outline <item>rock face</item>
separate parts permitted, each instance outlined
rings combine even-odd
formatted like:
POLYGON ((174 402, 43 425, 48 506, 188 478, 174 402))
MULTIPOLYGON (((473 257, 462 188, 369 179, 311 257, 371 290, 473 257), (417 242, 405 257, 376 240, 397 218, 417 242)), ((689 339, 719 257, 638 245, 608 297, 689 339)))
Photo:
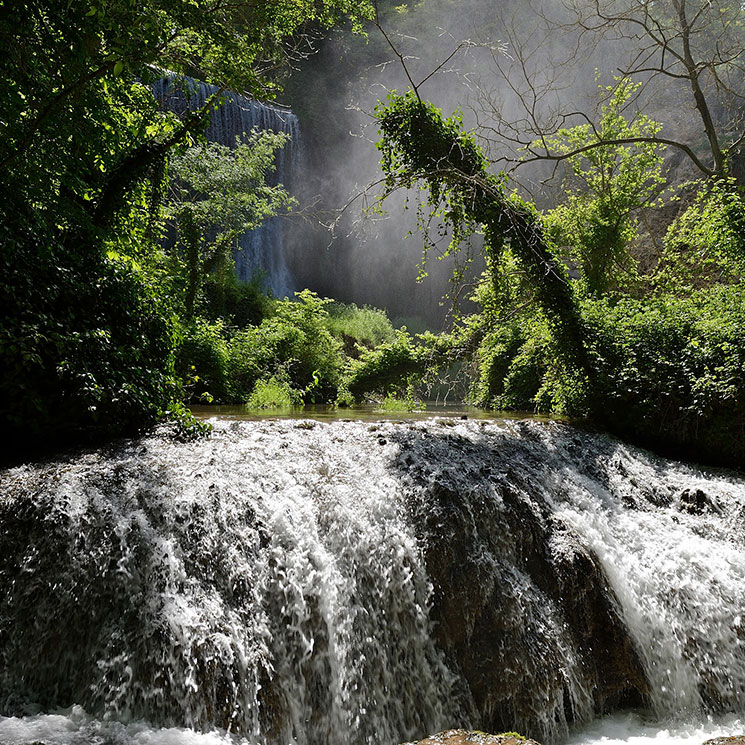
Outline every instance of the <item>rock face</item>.
POLYGON ((710 739, 704 742, 703 745, 745 745, 745 735, 737 735, 735 736, 727 736, 710 739))
POLYGON ((429 422, 218 422, 210 439, 183 444, 158 435, 55 461, 0 471, 0 742, 143 742, 117 734, 180 726, 207 733, 218 728, 257 745, 350 745, 388 745, 442 732, 429 743, 496 742, 482 734, 445 728, 522 733, 548 745, 564 741, 568 730, 610 710, 645 703, 659 716, 741 714, 745 700, 745 481, 703 474, 629 450, 615 441, 555 424, 440 419, 429 422), (20 719, 27 711, 59 711, 48 725, 63 734, 41 738, 35 718, 20 719), (7 716, 20 717, 7 737, 7 716))
POLYGON ((629 707, 644 704, 649 689, 640 661, 618 613, 616 600, 596 557, 583 547, 570 526, 556 517, 540 490, 541 465, 548 456, 537 442, 533 452, 535 469, 531 469, 524 442, 518 468, 512 469, 508 442, 496 458, 494 447, 454 435, 431 437, 425 431, 399 434, 401 476, 411 483, 413 523, 419 527, 428 572, 435 586, 432 612, 438 645, 446 652, 449 665, 464 684, 459 692, 473 725, 491 731, 517 730, 547 741, 560 739, 571 722, 588 720, 620 706, 629 707))
POLYGON ((527 739, 513 734, 507 734, 493 735, 478 731, 456 730, 448 730, 429 737, 416 743, 407 743, 403 745, 539 745, 536 741, 527 739))

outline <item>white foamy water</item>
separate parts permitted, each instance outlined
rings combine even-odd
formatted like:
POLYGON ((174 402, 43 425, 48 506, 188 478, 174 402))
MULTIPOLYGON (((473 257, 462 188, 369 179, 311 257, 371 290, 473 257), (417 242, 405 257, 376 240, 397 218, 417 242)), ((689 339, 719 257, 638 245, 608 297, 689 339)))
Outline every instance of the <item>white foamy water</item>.
POLYGON ((572 525, 598 557, 615 592, 624 622, 644 663, 651 686, 652 706, 658 717, 694 717, 702 711, 740 711, 745 697, 745 539, 744 531, 745 493, 742 480, 702 473, 698 469, 638 458, 638 451, 618 445, 604 464, 605 477, 600 483, 570 462, 554 475, 562 484, 553 491, 557 515, 572 525))
MULTIPOLYGON (((697 471, 568 427, 531 422, 443 421, 318 423, 287 421, 217 422, 214 437, 186 445, 158 436, 73 458, 0 472, 0 715, 0 744, 19 745, 393 745, 452 727, 519 729, 539 739, 576 745, 655 742, 685 745, 741 730, 736 717, 745 704, 745 658, 742 619, 745 612, 745 482, 737 477, 697 471), (592 722, 604 701, 595 658, 550 583, 573 563, 561 562, 581 549, 596 559, 650 688, 646 702, 656 725, 631 714, 592 722), (433 620, 433 613, 454 632, 479 630, 477 658, 470 661, 433 620), (478 653, 506 684, 493 698, 484 689, 478 653), (463 619, 442 598, 464 592, 485 596, 481 605, 466 593, 463 619), (446 536, 460 547, 454 556, 437 542, 446 536), (453 524, 467 534, 448 535, 453 524)), ((629 692, 647 696, 645 687, 629 682, 629 692)))
MULTIPOLYGON (((253 745, 247 739, 220 732, 199 733, 185 728, 155 728, 143 722, 134 722, 126 725, 118 722, 103 722, 90 718, 79 706, 64 712, 18 718, 0 717, 0 741, 5 745, 27 745, 33 741, 51 745, 253 745)), ((741 720, 731 717, 716 721, 692 723, 673 722, 663 723, 643 719, 639 715, 627 713, 603 718, 580 730, 570 734, 564 745, 699 745, 711 738, 726 736, 745 731, 741 720)))
POLYGON ((42 743, 46 745, 250 745, 247 740, 218 732, 199 733, 185 728, 155 728, 144 722, 133 722, 126 724, 119 722, 105 722, 89 717, 81 707, 76 706, 69 710, 51 714, 42 714, 20 718, 16 717, 0 717, 0 742, 4 745, 27 745, 31 743, 42 743))
POLYGON ((715 720, 710 719, 702 722, 688 722, 676 721, 663 722, 647 720, 636 714, 626 713, 600 719, 579 731, 570 735, 565 745, 700 745, 708 739, 742 733, 745 729, 740 719, 731 716, 715 720))

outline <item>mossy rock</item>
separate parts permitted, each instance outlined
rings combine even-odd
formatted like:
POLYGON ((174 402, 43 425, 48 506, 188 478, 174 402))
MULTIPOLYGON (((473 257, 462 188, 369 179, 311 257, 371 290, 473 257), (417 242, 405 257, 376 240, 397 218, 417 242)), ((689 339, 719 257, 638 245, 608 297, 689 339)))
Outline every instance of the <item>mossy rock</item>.
POLYGON ((494 735, 478 731, 458 730, 454 729, 442 732, 415 743, 407 743, 403 745, 539 745, 536 741, 528 739, 516 733, 512 732, 494 735))
POLYGON ((704 742, 703 745, 745 745, 745 735, 735 735, 733 736, 724 736, 711 739, 704 742))

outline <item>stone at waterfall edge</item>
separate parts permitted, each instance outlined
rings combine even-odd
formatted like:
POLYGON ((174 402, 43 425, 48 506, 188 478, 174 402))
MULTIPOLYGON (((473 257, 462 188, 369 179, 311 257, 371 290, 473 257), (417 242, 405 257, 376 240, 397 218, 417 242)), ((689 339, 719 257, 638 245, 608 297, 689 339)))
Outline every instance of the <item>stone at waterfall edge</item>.
MULTIPOLYGON (((478 731, 456 730, 448 730, 416 742, 405 743, 402 745, 540 745, 535 741, 510 734, 494 735, 478 731)), ((745 742, 733 744, 735 745, 745 745, 745 742)))

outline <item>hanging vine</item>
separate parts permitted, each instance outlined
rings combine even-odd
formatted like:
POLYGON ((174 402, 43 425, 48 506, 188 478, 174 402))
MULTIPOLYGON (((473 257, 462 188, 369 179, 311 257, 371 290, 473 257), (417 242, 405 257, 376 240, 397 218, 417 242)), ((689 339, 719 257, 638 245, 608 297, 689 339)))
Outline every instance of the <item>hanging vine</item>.
POLYGON ((537 301, 549 321, 563 362, 576 369, 589 382, 594 375, 584 344, 583 325, 565 267, 555 256, 541 229, 536 210, 513 194, 508 194, 505 175, 489 174, 487 160, 472 135, 464 131, 459 114, 446 118, 429 102, 421 100, 415 91, 401 95, 394 92, 376 110, 381 136, 378 147, 382 155, 381 164, 385 177, 385 197, 396 189, 417 187, 426 191, 426 204, 430 211, 438 214, 452 232, 452 244, 454 248, 477 227, 484 231, 488 265, 497 266, 499 256, 505 246, 509 246, 534 289, 537 301))

